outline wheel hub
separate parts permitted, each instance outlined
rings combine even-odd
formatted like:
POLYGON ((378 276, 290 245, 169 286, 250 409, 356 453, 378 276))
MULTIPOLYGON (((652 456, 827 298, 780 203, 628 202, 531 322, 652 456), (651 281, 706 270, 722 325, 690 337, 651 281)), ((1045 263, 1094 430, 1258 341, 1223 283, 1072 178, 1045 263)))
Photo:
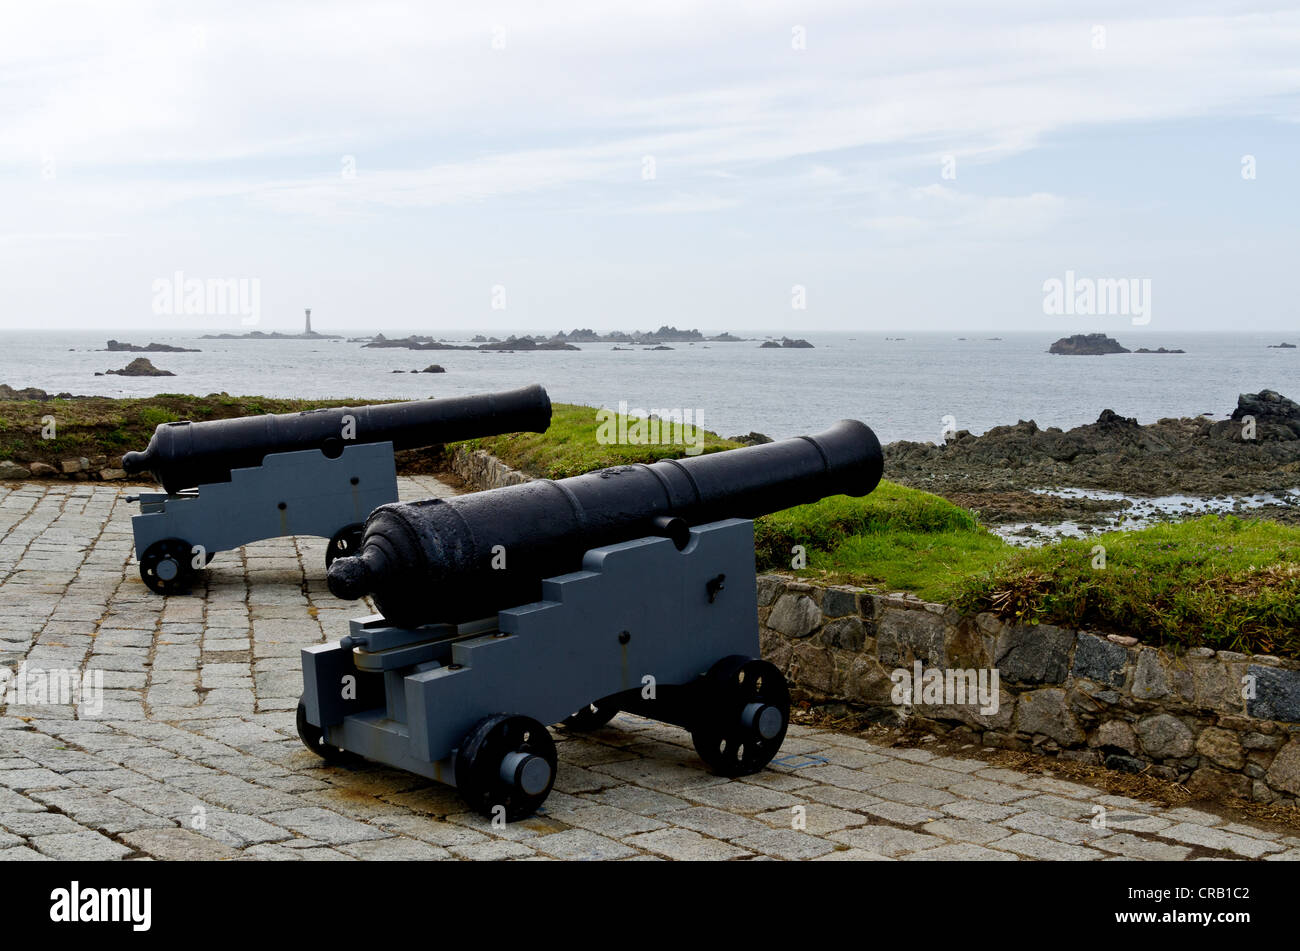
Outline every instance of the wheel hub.
POLYGON ((758 772, 773 758, 784 739, 788 723, 789 695, 784 678, 778 669, 766 661, 734 655, 716 663, 700 686, 703 694, 692 731, 692 738, 698 754, 715 773, 726 776, 741 776, 758 772))
POLYGON ((456 753, 455 783, 467 803, 483 815, 492 819, 502 810, 508 822, 532 814, 548 795, 555 777, 557 761, 555 745, 545 727, 531 718, 519 715, 497 714, 483 719, 467 734, 456 753))
POLYGON ((742 719, 744 725, 755 732, 764 740, 770 740, 777 736, 783 726, 783 714, 777 707, 770 705, 756 702, 746 705, 742 719))
POLYGON ((142 580, 154 592, 166 595, 184 591, 194 579, 195 573, 190 561, 194 553, 189 541, 177 538, 170 538, 154 542, 140 555, 139 564, 142 580))
POLYGON ((503 760, 500 772, 502 780, 513 785, 529 796, 535 796, 545 791, 551 782, 552 772, 549 764, 539 756, 518 751, 507 755, 503 760))

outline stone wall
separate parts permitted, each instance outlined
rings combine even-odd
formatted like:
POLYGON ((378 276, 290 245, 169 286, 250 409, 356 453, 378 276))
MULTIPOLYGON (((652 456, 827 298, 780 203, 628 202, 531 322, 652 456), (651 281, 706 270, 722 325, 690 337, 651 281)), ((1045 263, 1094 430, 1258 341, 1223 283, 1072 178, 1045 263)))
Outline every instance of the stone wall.
POLYGON ((38 461, 23 464, 7 460, 0 461, 0 480, 23 480, 31 478, 48 479, 67 479, 81 481, 112 481, 125 479, 128 473, 117 467, 119 456, 111 460, 105 454, 91 457, 71 457, 60 460, 58 467, 38 461))
POLYGON ((518 470, 512 468, 493 455, 483 450, 469 450, 463 445, 453 445, 446 454, 446 467, 465 482, 473 490, 483 490, 519 484, 530 481, 530 477, 518 470))
POLYGON ((990 614, 963 616, 950 607, 899 594, 877 595, 846 587, 818 587, 777 575, 759 577, 759 618, 763 654, 786 674, 795 697, 817 703, 846 703, 876 713, 882 721, 944 733, 959 732, 989 746, 1039 752, 1122 770, 1142 772, 1186 784, 1194 794, 1210 797, 1236 796, 1264 801, 1295 800, 1300 792, 1300 668, 1277 658, 1201 648, 1176 656, 1129 638, 1050 626, 1006 623, 990 614), (893 672, 906 670, 911 685, 918 660, 925 671, 998 670, 997 711, 982 712, 979 703, 943 703, 953 697, 916 697, 916 702, 900 703, 893 672))
MULTIPOLYGON (((59 460, 58 466, 38 461, 23 463, 0 459, 0 480, 52 479, 82 481, 119 481, 128 479, 127 473, 118 467, 120 458, 98 455, 91 457, 71 457, 59 460)), ((530 477, 510 467, 494 456, 482 450, 468 450, 461 444, 448 449, 444 455, 442 464, 476 490, 495 488, 529 481, 530 477)))

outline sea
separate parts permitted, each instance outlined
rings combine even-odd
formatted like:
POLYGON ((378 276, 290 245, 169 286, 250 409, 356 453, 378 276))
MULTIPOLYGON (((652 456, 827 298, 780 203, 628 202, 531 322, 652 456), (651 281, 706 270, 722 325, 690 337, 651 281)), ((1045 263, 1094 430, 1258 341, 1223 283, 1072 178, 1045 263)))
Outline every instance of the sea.
MULTIPOLYGON (((817 432, 844 417, 868 422, 883 443, 901 440, 940 442, 945 431, 967 430, 978 435, 995 426, 1033 419, 1039 426, 1067 428, 1094 421, 1105 408, 1147 424, 1164 417, 1230 414, 1240 393, 1271 389, 1300 400, 1300 349, 1269 349, 1269 344, 1300 341, 1278 333, 1113 333, 1126 347, 1183 348, 1184 354, 1051 355, 1047 347, 1063 333, 801 333, 813 349, 761 349, 765 333, 734 330, 745 342, 670 343, 670 351, 616 344, 578 344, 578 351, 490 352, 369 349, 348 340, 218 339, 134 332, 0 332, 0 383, 82 395, 147 396, 163 392, 368 400, 430 398, 484 392, 533 383, 544 384, 553 401, 666 414, 687 411, 705 428, 726 436, 758 432, 777 438, 817 432), (95 372, 122 368, 136 354, 104 352, 108 337, 143 345, 153 342, 196 348, 202 352, 146 354, 157 367, 175 372, 173 377, 94 376, 95 372), (439 374, 411 373, 436 363, 447 371, 439 374)), ((467 343, 476 332, 429 331, 449 343, 467 343)), ((354 328, 346 336, 372 335, 376 329, 354 328)))

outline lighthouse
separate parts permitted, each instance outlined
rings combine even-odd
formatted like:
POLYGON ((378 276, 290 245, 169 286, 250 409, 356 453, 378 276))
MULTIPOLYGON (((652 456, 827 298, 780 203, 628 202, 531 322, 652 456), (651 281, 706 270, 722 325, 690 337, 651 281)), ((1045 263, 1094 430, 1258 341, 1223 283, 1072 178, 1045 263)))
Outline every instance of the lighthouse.
POLYGON ((304 334, 309 336, 312 332, 311 323, 311 308, 305 308, 305 329, 304 334))

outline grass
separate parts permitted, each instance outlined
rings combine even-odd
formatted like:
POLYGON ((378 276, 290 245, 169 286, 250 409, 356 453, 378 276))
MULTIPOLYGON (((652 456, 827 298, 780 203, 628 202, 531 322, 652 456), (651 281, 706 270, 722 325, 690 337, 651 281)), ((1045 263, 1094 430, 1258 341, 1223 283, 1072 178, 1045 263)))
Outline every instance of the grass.
POLYGON ((883 481, 871 495, 861 498, 838 496, 764 516, 756 521, 756 552, 759 569, 791 572, 825 583, 855 584, 882 590, 908 590, 927 600, 948 600, 959 592, 962 579, 987 569, 1011 553, 1010 547, 979 525, 972 513, 932 494, 883 481), (802 569, 792 569, 795 545, 804 547, 807 565, 802 569))
POLYGON ((978 525, 972 513, 927 493, 883 482, 872 495, 859 499, 840 496, 766 516, 756 521, 756 548, 760 570, 777 570, 821 583, 858 585, 877 591, 909 591, 924 599, 951 603, 968 614, 988 610, 1006 619, 1104 630, 1138 637, 1142 642, 1183 649, 1201 646, 1300 658, 1300 529, 1268 521, 1212 516, 1027 549, 1012 547, 978 525), (792 549, 798 544, 806 547, 807 567, 792 570, 792 549))
MULTIPOLYGON (((551 424, 545 434, 519 433, 468 440, 463 444, 471 448, 486 450, 510 466, 535 477, 562 478, 616 465, 653 462, 685 455, 686 437, 696 443, 699 437, 690 426, 683 435, 681 424, 663 424, 670 432, 660 434, 659 442, 654 444, 611 444, 600 441, 602 422, 597 419, 597 409, 588 406, 554 403, 551 424)), ((703 438, 702 451, 706 453, 738 446, 709 432, 699 431, 703 438)))
POLYGON ((158 424, 182 419, 207 420, 267 413, 286 413, 327 406, 357 405, 359 400, 317 401, 230 396, 224 393, 205 396, 166 394, 145 398, 124 399, 103 397, 43 401, 17 400, 0 402, 0 458, 23 464, 38 461, 56 465, 63 458, 107 456, 109 464, 116 465, 116 457, 131 449, 144 449, 158 424), (54 438, 46 440, 47 416, 54 418, 54 438))
MULTIPOLYGON (((100 397, 47 401, 17 400, 0 402, 0 458, 24 464, 36 461, 57 465, 61 458, 107 456, 110 461, 127 450, 144 449, 158 424, 185 419, 198 421, 271 413, 292 413, 317 408, 383 402, 356 398, 344 400, 302 400, 220 394, 201 395, 169 394, 134 399, 100 397), (55 439, 43 438, 47 417, 53 417, 55 439)), ((696 440, 695 432, 672 423, 660 437, 660 445, 604 445, 597 439, 601 427, 596 408, 554 403, 551 428, 544 434, 514 434, 467 441, 472 448, 485 448, 514 467, 536 476, 559 478, 614 465, 679 457, 686 451, 685 437, 696 440)), ((399 472, 427 471, 441 462, 440 451, 416 450, 397 454, 399 472)), ((734 443, 702 431, 704 452, 735 447, 734 443)))
POLYGON ((1117 631, 1160 644, 1300 656, 1300 529, 1272 522, 1211 515, 1183 522, 1160 524, 1136 532, 1113 532, 1083 540, 1071 540, 1043 548, 1018 551, 983 574, 968 579, 955 603, 966 610, 987 610, 1032 623, 1047 622, 1117 631), (1096 546, 1104 546, 1105 568, 1094 567, 1096 546))

